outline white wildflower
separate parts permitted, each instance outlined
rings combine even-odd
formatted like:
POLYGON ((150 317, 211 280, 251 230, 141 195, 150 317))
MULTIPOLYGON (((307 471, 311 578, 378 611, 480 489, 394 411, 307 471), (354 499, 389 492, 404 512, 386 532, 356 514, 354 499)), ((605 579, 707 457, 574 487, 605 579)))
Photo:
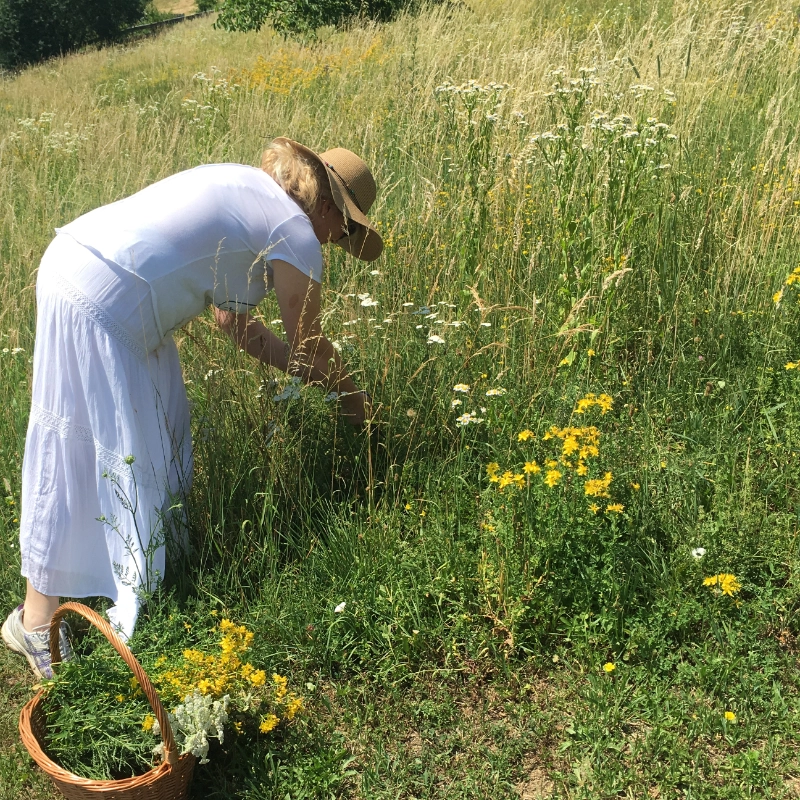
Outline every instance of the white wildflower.
POLYGON ((456 424, 461 427, 466 427, 471 424, 478 424, 484 422, 483 418, 478 418, 475 411, 465 413, 456 419, 456 424))
POLYGON ((334 609, 334 613, 338 613, 337 614, 341 613, 345 610, 346 606, 346 601, 343 601, 337 605, 334 609))
MULTIPOLYGON (((228 721, 227 708, 231 698, 227 694, 220 700, 213 700, 211 696, 203 694, 196 688, 192 694, 186 696, 183 703, 177 707, 173 713, 167 713, 181 756, 190 752, 200 759, 201 764, 208 763, 209 738, 216 738, 220 743, 224 743, 224 724, 228 721)), ((164 748, 163 742, 152 749, 154 754, 163 755, 164 748)), ((151 730, 156 735, 162 734, 157 719, 151 730)))
POLYGON ((442 337, 435 334, 430 334, 427 340, 427 344, 445 344, 445 340, 442 337))
POLYGON ((698 547, 693 549, 692 549, 691 553, 692 557, 698 560, 702 558, 706 553, 706 549, 702 547, 698 547))
POLYGON ((461 393, 468 393, 470 390, 470 386, 463 383, 459 383, 453 386, 453 391, 461 393))

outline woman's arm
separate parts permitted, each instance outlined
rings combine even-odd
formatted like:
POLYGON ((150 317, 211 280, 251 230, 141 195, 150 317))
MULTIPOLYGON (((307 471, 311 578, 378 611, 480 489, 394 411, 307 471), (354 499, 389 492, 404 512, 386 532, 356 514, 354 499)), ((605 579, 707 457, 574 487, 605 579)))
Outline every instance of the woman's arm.
POLYGON ((247 313, 239 314, 214 308, 214 313, 220 327, 247 353, 265 363, 302 378, 306 383, 322 386, 325 391, 344 394, 340 401, 343 414, 352 424, 364 424, 369 408, 368 395, 360 391, 347 372, 336 350, 322 332, 320 322, 321 287, 293 266, 285 262, 277 260, 272 262, 274 286, 288 340, 288 344, 247 313))
POLYGON ((254 319, 247 313, 238 313, 227 311, 214 307, 213 311, 216 320, 222 330, 233 339, 240 348, 263 363, 287 372, 289 363, 288 352, 288 345, 273 332, 258 320, 254 319))

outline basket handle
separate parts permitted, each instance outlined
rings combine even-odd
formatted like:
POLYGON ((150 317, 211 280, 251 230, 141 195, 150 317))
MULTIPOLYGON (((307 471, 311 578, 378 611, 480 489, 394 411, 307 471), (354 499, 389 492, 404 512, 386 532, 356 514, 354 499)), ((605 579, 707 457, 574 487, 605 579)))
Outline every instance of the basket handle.
POLYGON ((60 623, 67 613, 74 612, 86 619, 103 634, 133 672, 146 696, 160 726, 164 749, 164 761, 172 766, 178 762, 177 748, 169 718, 148 676, 131 651, 114 630, 109 623, 85 605, 74 602, 68 602, 61 605, 53 615, 50 625, 50 641, 51 663, 55 665, 61 662, 59 635, 60 623))

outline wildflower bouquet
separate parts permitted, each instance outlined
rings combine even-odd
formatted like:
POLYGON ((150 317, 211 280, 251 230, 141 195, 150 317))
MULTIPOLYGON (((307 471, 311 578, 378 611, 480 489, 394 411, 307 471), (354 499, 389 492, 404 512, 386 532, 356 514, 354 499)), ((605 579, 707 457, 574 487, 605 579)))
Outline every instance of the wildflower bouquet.
MULTIPOLYGON (((257 668, 247 658, 254 636, 252 631, 225 618, 210 629, 194 633, 195 626, 172 616, 165 632, 153 639, 151 625, 147 635, 138 632, 129 644, 151 679, 167 711, 180 754, 191 753, 207 764, 213 741, 222 746, 227 736, 256 738, 292 721, 303 709, 303 699, 289 690, 287 677, 257 668)), ((118 779, 144 773, 163 757, 162 732, 136 679, 110 647, 102 643, 75 661, 64 664, 52 682, 48 682, 44 708, 47 722, 46 747, 52 758, 76 775, 93 779, 118 779)))

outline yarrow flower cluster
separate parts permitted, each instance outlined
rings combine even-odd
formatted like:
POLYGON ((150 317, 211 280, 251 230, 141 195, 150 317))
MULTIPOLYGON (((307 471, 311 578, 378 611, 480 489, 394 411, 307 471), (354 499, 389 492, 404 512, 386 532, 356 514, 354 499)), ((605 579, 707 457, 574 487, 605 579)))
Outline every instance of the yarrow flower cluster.
MULTIPOLYGON (((168 714, 170 724, 181 754, 191 753, 200 759, 201 764, 208 763, 209 738, 216 738, 220 743, 224 743, 224 726, 228 719, 227 709, 230 702, 229 694, 216 701, 195 689, 193 693, 186 696, 183 703, 177 706, 173 712, 168 714)), ((154 720, 149 728, 154 735, 161 735, 161 730, 158 721, 154 720)), ((163 756, 164 745, 162 741, 153 748, 153 754, 163 756)))

